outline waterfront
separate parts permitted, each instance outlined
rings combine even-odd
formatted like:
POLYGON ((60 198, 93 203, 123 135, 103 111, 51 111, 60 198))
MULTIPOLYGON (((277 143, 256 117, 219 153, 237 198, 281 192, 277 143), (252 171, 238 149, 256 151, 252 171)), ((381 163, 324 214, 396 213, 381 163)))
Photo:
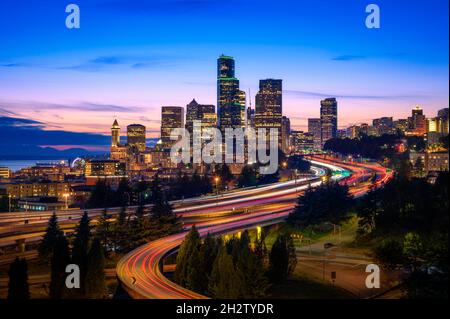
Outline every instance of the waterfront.
POLYGON ((42 159, 38 160, 0 160, 0 167, 7 167, 12 171, 14 172, 19 170, 23 168, 30 167, 34 165, 36 165, 36 163, 58 163, 62 161, 66 162, 67 164, 67 160, 63 160, 53 159, 49 160, 42 159))

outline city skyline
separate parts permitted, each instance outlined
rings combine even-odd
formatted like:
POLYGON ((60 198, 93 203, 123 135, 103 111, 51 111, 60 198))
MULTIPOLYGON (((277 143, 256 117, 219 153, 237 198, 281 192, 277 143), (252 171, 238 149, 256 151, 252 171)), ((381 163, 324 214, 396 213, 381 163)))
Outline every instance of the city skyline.
MULTIPOLYGON (((14 125, 30 125, 41 128, 44 137, 48 131, 65 131, 79 134, 77 143, 58 143, 49 138, 49 146, 63 149, 72 147, 95 148, 108 143, 91 143, 92 136, 86 137, 84 133, 108 135, 112 119, 119 118, 122 126, 138 122, 146 126, 149 137, 159 137, 161 105, 185 106, 194 98, 200 103, 218 106, 216 96, 216 59, 221 53, 233 56, 237 60, 236 76, 240 81, 240 89, 248 94, 247 105, 254 105, 260 79, 278 78, 283 80, 283 113, 290 118, 292 129, 306 131, 308 118, 319 118, 320 100, 335 96, 339 102, 338 127, 342 129, 354 124, 370 123, 372 119, 387 116, 405 119, 416 104, 422 105, 427 116, 433 116, 440 109, 448 106, 448 29, 441 26, 448 25, 448 17, 441 15, 431 18, 434 12, 448 9, 448 3, 423 8, 422 1, 408 2, 408 14, 402 13, 402 1, 392 3, 380 1, 383 25, 378 31, 364 28, 365 6, 360 0, 343 9, 331 3, 308 4, 285 1, 276 10, 278 24, 261 34, 248 24, 254 19, 249 13, 264 15, 270 10, 259 11, 251 0, 234 13, 238 17, 248 14, 248 20, 236 22, 229 27, 234 30, 249 29, 248 37, 240 32, 221 33, 206 14, 221 10, 217 1, 195 1, 192 8, 175 1, 158 1, 145 4, 117 2, 112 3, 79 1, 82 15, 82 29, 69 31, 62 26, 54 28, 66 14, 57 6, 32 4, 23 12, 17 12, 13 3, 5 2, 0 5, 9 9, 9 16, 1 19, 6 22, 33 14, 46 16, 46 20, 34 30, 29 30, 29 21, 5 35, 3 45, 9 49, 0 52, 0 116, 20 119, 14 125), (199 29, 202 23, 192 21, 181 33, 179 27, 188 17, 199 14, 213 27, 194 37, 185 34, 199 29), (142 27, 130 22, 136 15, 151 16, 153 11, 166 13, 152 22, 148 19, 141 19, 142 27), (118 14, 120 8, 123 22, 115 26, 114 31, 121 30, 122 37, 114 37, 110 20, 118 14), (143 31, 151 29, 156 22, 162 25, 150 35, 144 36, 143 31), (40 42, 36 43, 32 38, 34 32, 40 32, 40 42), (419 15, 428 23, 419 24, 414 22, 419 15), (167 3, 176 4, 173 11, 166 11, 167 3), (160 20, 168 17, 174 23, 170 26, 160 20), (99 43, 86 42, 87 37, 95 37, 99 43), (312 28, 324 20, 328 22, 321 28, 312 28), (344 21, 353 21, 350 29, 345 27, 344 21), (57 46, 50 40, 55 37, 61 40, 57 46), (25 38, 21 32, 26 28, 28 33, 25 38), (309 13, 310 19, 300 19, 309 13), (289 11, 296 12, 298 20, 289 11)), ((7 126, 12 120, 3 119, 1 124, 7 126)))

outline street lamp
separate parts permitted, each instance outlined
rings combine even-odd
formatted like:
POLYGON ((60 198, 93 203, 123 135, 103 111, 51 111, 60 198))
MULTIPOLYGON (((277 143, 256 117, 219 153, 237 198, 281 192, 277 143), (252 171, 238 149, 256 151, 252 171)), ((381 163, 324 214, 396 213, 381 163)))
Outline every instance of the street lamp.
POLYGON ((8 210, 10 214, 11 212, 11 201, 12 195, 10 194, 8 194, 8 210))
POLYGON ((220 180, 219 176, 216 176, 214 179, 216 187, 217 204, 218 206, 219 198, 219 191, 218 184, 220 180))
POLYGON ((283 164, 282 165, 283 169, 286 169, 287 165, 287 162, 285 161, 281 163, 283 164))
POLYGON ((65 197, 65 204, 66 208, 64 209, 68 210, 68 199, 69 195, 70 194, 66 193, 64 194, 63 195, 64 199, 65 197))

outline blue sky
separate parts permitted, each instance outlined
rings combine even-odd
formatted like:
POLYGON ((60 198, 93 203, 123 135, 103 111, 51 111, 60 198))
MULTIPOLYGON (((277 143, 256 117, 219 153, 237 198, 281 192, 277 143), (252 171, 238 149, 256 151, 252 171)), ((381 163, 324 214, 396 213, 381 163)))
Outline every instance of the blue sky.
POLYGON ((202 103, 216 103, 216 59, 222 53, 236 57, 237 76, 241 81, 241 88, 251 92, 253 106, 259 80, 265 78, 282 78, 284 87, 283 106, 285 115, 290 117, 294 128, 304 129, 307 117, 318 117, 320 99, 329 96, 337 96, 339 104, 339 126, 344 127, 352 123, 369 122, 373 118, 381 116, 407 117, 415 104, 423 105, 426 115, 433 116, 439 108, 448 107, 448 60, 448 0, 335 1, 331 0, 302 1, 232 0, 123 0, 21 1, 1 0, 0 8, 0 115, 38 121, 44 130, 58 130, 107 134, 115 115, 123 126, 137 121, 148 126, 150 136, 158 136, 161 105, 185 105, 193 98, 202 103), (65 6, 71 2, 79 5, 81 12, 81 29, 71 31, 65 27, 65 6), (377 3, 381 10, 381 29, 365 28, 365 7, 370 3, 377 3))

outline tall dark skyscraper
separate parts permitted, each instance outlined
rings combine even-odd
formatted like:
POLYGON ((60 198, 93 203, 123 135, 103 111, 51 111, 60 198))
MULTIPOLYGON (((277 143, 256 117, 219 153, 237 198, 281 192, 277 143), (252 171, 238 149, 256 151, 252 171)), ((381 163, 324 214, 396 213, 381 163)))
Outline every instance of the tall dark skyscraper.
POLYGON ((194 98, 186 107, 186 128, 191 135, 193 132, 193 121, 202 121, 202 126, 211 127, 216 126, 215 111, 215 105, 209 105, 199 104, 194 98))
POLYGON ((221 131, 224 132, 225 128, 230 128, 245 127, 245 93, 239 89, 239 81, 235 76, 235 62, 232 57, 221 55, 218 60, 217 69, 217 102, 218 124, 221 131))
POLYGON ((171 134, 172 130, 179 128, 184 128, 184 108, 176 106, 162 106, 161 127, 161 140, 164 148, 169 149, 178 141, 174 141, 170 139, 171 134))
POLYGON ((264 80, 260 80, 259 91, 256 96, 255 121, 255 128, 265 128, 268 135, 271 128, 275 128, 278 130, 279 144, 280 148, 282 145, 282 134, 281 130, 282 124, 282 80, 278 79, 268 79, 264 80))
POLYGON ((321 142, 321 122, 320 118, 309 118, 308 121, 308 131, 313 137, 314 145, 314 149, 316 150, 320 150, 322 145, 321 142))
POLYGON ((330 139, 337 137, 337 100, 334 98, 328 98, 321 101, 320 117, 321 121, 321 143, 323 147, 326 142, 330 139))
POLYGON ((127 126, 127 143, 130 148, 136 153, 137 152, 144 152, 146 148, 146 127, 140 124, 132 124, 127 126))

